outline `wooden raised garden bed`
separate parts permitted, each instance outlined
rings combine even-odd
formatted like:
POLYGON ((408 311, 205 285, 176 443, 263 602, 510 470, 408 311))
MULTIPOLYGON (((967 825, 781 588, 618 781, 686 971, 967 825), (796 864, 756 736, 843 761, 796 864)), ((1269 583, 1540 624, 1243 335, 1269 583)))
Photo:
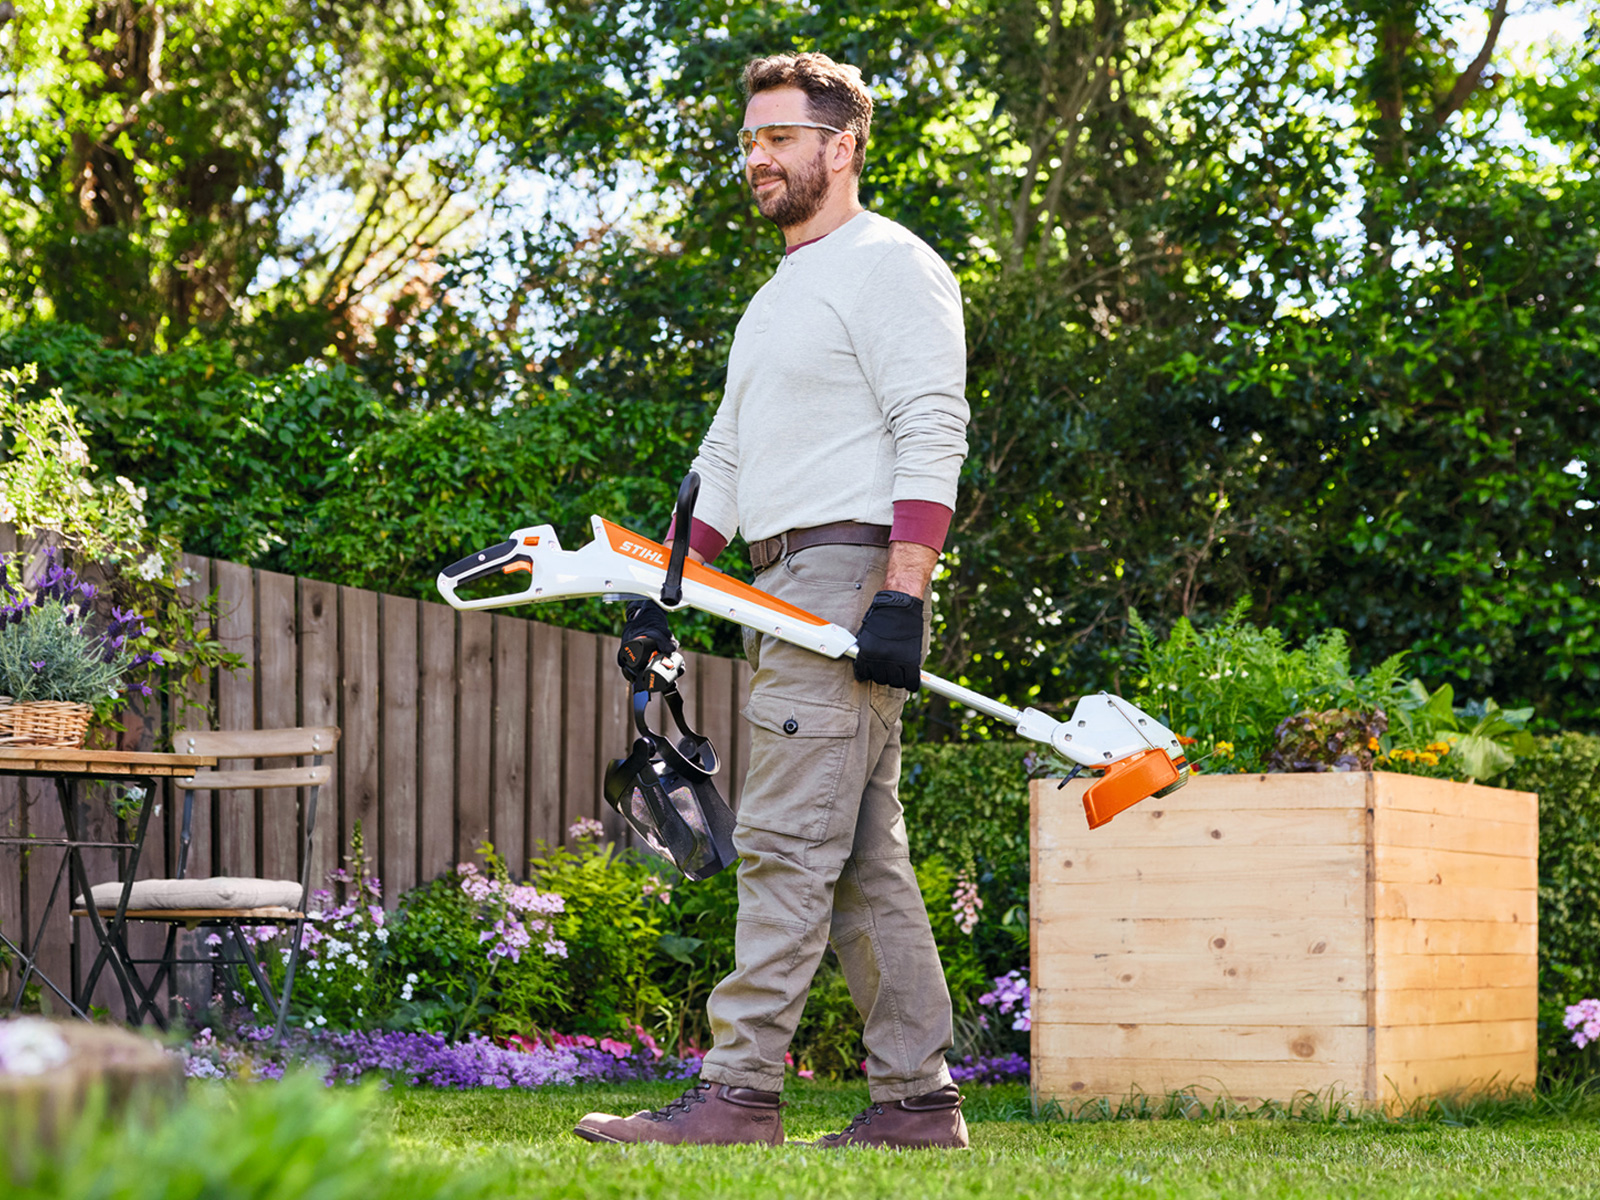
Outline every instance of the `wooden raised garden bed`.
POLYGON ((1322 1098, 1392 1106, 1430 1095, 1532 1085, 1536 1074, 1538 797, 1528 793, 1385 773, 1201 776, 1166 798, 1148 800, 1091 833, 1080 802, 1084 782, 1036 781, 1032 787, 1032 1036, 1034 1085, 1042 1100, 1075 1101, 1180 1090, 1247 1101, 1322 1098))

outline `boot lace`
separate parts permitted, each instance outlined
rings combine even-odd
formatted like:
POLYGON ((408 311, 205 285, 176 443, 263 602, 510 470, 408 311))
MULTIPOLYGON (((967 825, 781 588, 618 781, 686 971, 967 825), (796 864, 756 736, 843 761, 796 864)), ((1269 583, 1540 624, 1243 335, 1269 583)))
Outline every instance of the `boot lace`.
POLYGON ((671 1120, 675 1115, 687 1113, 694 1105, 704 1104, 708 1101, 712 1083, 705 1081, 697 1081, 680 1096, 661 1108, 645 1114, 646 1119, 653 1121, 671 1120))
POLYGON ((854 1132, 860 1127, 871 1124, 873 1116, 884 1116, 884 1110, 881 1104, 872 1104, 853 1117, 845 1129, 834 1135, 829 1135, 830 1140, 837 1140, 842 1139, 854 1132))

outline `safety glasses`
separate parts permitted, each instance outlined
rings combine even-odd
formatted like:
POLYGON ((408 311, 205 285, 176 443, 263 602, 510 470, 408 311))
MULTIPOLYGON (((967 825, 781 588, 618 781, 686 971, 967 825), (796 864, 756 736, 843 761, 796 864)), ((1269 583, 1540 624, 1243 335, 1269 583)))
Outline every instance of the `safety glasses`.
POLYGON ((768 154, 774 154, 794 146, 799 130, 806 129, 825 130, 834 133, 843 133, 847 131, 830 125, 806 122, 781 122, 741 128, 738 132, 738 143, 743 154, 748 157, 758 143, 768 154))

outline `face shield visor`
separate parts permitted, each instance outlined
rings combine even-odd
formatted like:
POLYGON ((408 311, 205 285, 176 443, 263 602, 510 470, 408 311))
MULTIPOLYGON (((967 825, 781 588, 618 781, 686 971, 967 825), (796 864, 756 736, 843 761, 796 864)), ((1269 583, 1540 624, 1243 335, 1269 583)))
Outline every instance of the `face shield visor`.
POLYGON ((713 876, 738 858, 731 842, 736 817, 711 780, 720 767, 712 742, 690 729, 684 717, 682 697, 671 684, 661 694, 682 736, 676 743, 650 729, 645 715, 650 693, 638 690, 633 693, 634 723, 640 735, 627 758, 612 761, 605 774, 604 799, 655 853, 673 862, 688 879, 698 881, 713 876))

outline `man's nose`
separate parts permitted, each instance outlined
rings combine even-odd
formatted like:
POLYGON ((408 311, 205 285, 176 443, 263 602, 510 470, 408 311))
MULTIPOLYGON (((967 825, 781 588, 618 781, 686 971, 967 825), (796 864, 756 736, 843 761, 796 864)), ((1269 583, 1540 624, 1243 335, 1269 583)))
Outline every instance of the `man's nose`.
POLYGON ((759 137, 753 143, 746 157, 747 166, 756 166, 771 165, 774 161, 759 137))

